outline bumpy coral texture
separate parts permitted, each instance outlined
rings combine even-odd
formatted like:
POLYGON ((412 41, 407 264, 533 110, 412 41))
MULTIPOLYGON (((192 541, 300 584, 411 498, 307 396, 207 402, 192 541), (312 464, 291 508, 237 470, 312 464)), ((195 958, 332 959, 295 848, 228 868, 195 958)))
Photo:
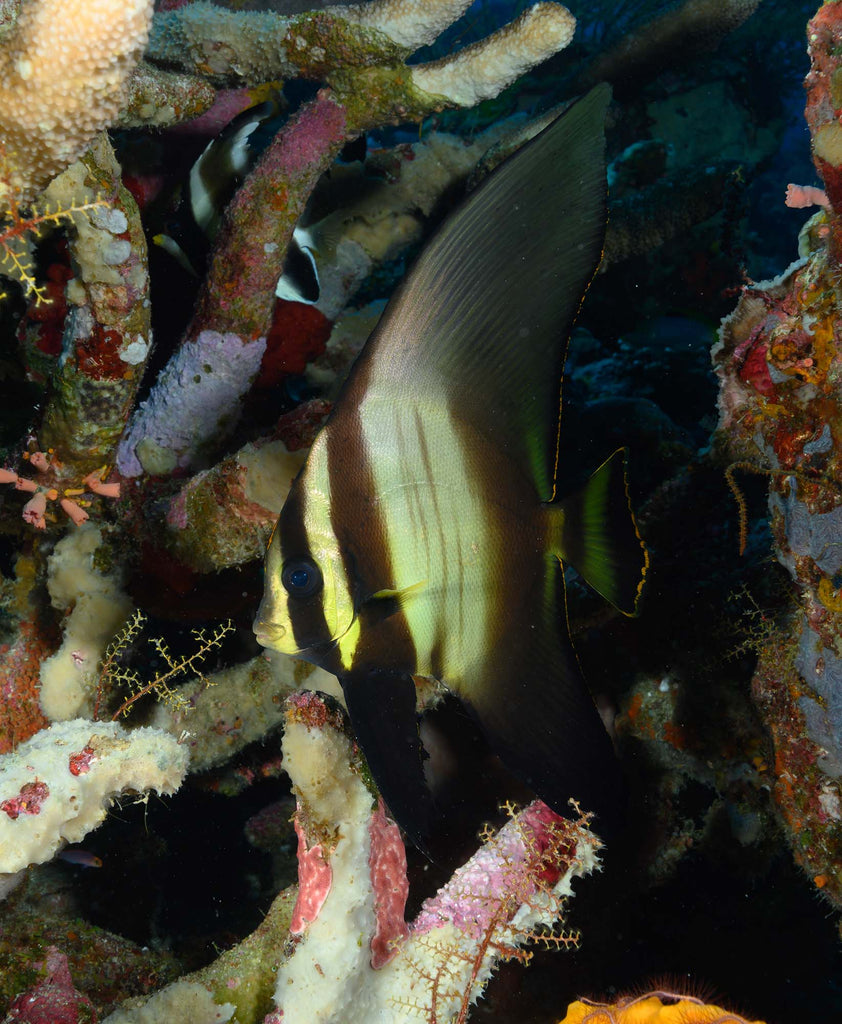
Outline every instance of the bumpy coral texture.
POLYGON ((4 142, 5 183, 25 196, 30 196, 83 153, 97 132, 113 121, 126 99, 126 83, 146 44, 152 11, 151 0, 24 0, 15 28, 0 49, 0 138, 4 142))

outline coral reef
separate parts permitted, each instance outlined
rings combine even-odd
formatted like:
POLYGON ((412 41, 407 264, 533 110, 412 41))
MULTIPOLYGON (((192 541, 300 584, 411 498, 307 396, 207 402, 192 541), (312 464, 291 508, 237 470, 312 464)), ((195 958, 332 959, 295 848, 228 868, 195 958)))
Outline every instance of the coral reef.
MULTIPOLYGON (((735 973, 727 947, 717 955, 719 890, 689 926, 656 888, 681 885, 680 906, 696 889, 683 873, 724 848, 761 889, 779 850, 767 789, 811 883, 838 906, 842 897, 838 664, 836 323, 839 285, 836 3, 827 3, 812 25, 808 118, 828 203, 804 231, 802 260, 776 282, 748 287, 724 328, 717 362, 723 386, 719 452, 770 474, 775 551, 800 588, 783 616, 753 624, 754 703, 772 737, 772 756, 735 667, 711 685, 707 659, 740 641, 710 617, 725 591, 743 581, 729 514, 699 449, 708 442, 705 357, 711 329, 742 280, 742 190, 773 153, 783 121, 766 94, 786 55, 758 60, 774 18, 752 2, 601 5, 618 45, 606 53, 560 4, 466 10, 466 0, 385 0, 283 13, 258 0, 226 4, 136 0, 0 0, 0 710, 0 1014, 15 1020, 204 1021, 455 1021, 528 1017, 520 964, 548 990, 530 1020, 555 1021, 578 992, 606 990, 610 948, 629 945, 629 900, 646 905, 639 919, 676 922, 711 952, 664 968, 722 976, 748 1007, 752 968, 735 973), (454 825, 445 863, 428 865, 401 843, 349 732, 336 679, 317 668, 260 651, 249 630, 261 593, 259 561, 293 477, 412 253, 464 192, 572 99, 584 82, 608 77, 622 97, 609 122, 612 203, 604 262, 572 346, 564 397, 579 428, 560 471, 572 488, 583 465, 630 441, 639 453, 631 480, 654 551, 650 608, 635 624, 604 617, 570 577, 567 607, 577 646, 630 774, 638 849, 600 844, 584 814, 564 821, 518 790, 524 808, 475 839, 476 828, 513 789, 464 718, 431 717, 429 770, 454 825), (191 200, 207 198, 192 173, 203 150, 231 155, 246 138, 254 151, 212 198, 220 224, 189 276, 156 241, 180 236, 191 200), (302 231, 320 280, 312 307, 278 296, 302 231), (718 586, 683 582, 673 597, 670 559, 711 568, 718 586), (713 535, 729 543, 727 572, 706 546, 713 535), (542 950, 575 947, 581 927, 582 949, 545 963, 542 950), (611 888, 612 854, 623 863, 622 894, 611 888), (67 843, 83 843, 69 860, 54 859, 67 843), (298 804, 289 824, 290 782, 298 804)), ((806 904, 788 903, 765 918, 759 957, 785 956, 775 930, 806 904)), ((659 965, 653 940, 640 939, 619 991, 659 965)), ((757 559, 763 540, 746 511, 746 552, 757 559)), ((661 993, 660 1020, 688 1008, 661 993)), ((805 186, 790 201, 821 200, 805 186)), ((831 967, 817 956, 809 978, 831 967)))
MULTIPOLYGON (((196 658, 171 656, 163 640, 153 641, 162 667, 143 673, 120 662, 136 643, 141 619, 127 590, 139 551, 171 551, 181 573, 208 573, 254 560, 261 554, 300 456, 268 435, 215 462, 260 371, 288 240, 320 177, 350 138, 385 123, 482 101, 570 41, 575 21, 564 7, 543 3, 488 39, 443 60, 407 66, 404 59, 436 38, 465 6, 379 3, 288 18, 267 14, 240 14, 198 3, 152 17, 149 5, 106 2, 80 10, 31 1, 12 11, 3 44, 3 267, 7 280, 22 287, 26 307, 15 312, 20 364, 45 390, 37 437, 21 445, 25 465, 3 470, 9 514, 22 491, 17 532, 33 528, 47 539, 19 561, 4 593, 9 643, 2 654, 5 689, 3 782, 4 890, 20 880, 24 868, 50 859, 63 843, 83 840, 122 793, 178 789, 187 768, 216 763, 281 722, 279 696, 307 678, 306 668, 260 658, 174 687, 167 679, 196 658), (161 126, 185 120, 208 109, 220 84, 256 84, 291 75, 318 78, 323 88, 285 123, 229 206, 189 326, 139 409, 135 399, 152 352, 148 256, 138 203, 122 184, 122 170, 102 129, 112 124, 161 126), (152 728, 101 721, 104 712, 125 712, 152 690, 164 698, 152 728), (60 60, 45 59, 53 32, 65 40, 60 60), (206 697, 207 683, 222 684, 223 699, 206 697), (42 269, 46 250, 57 269, 42 269), (73 63, 71 80, 61 60, 73 63)), ((513 955, 533 924, 556 918, 567 875, 558 869, 558 892, 540 905, 541 878, 567 855, 571 872, 588 870, 587 839, 551 840, 554 826, 533 811, 510 839, 497 839, 499 870, 519 859, 538 881, 503 879, 489 898, 488 956, 513 955), (534 919, 513 930, 510 920, 519 905, 535 902, 534 919)), ((354 880, 343 883, 343 857, 363 857, 378 834, 376 944, 382 964, 394 957, 384 923, 386 890, 400 883, 404 847, 365 786, 357 795, 360 835, 332 852, 333 898, 294 913, 291 932, 309 932, 295 963, 304 974, 317 938, 315 916, 346 943, 341 922, 354 880)), ((475 997, 487 979, 492 960, 465 952, 466 977, 452 979, 449 999, 475 997)), ((70 979, 58 953, 48 981, 13 1004, 16 1015, 70 979)), ((364 971, 357 984, 387 1007, 405 982, 392 971, 393 995, 378 994, 364 971)), ((189 981, 175 991, 178 1005, 208 1001, 189 981)), ((305 791, 315 767, 304 757, 296 777, 305 791)), ((464 176, 488 142, 460 156, 464 176)), ((438 931, 431 921, 417 942, 434 947, 438 931)), ((395 247, 388 241, 366 246, 380 260, 395 247)), ((410 202, 429 212, 431 203, 415 190, 410 202)), ((345 284, 334 301, 336 316, 350 290, 345 284)), ((300 869, 306 882, 308 857, 303 846, 300 869)), ((173 1005, 171 995, 161 993, 155 1006, 173 1005)), ((135 192, 145 204, 152 193, 140 186, 135 192)), ((278 938, 263 953, 277 958, 278 938)), ((397 927, 401 907, 387 912, 397 927)))
MULTIPOLYGON (((746 288, 735 311, 724 321, 713 359, 721 380, 719 444, 736 469, 769 475, 769 506, 776 557, 790 574, 797 590, 785 620, 763 646, 753 684, 755 701, 774 739, 774 794, 796 858, 825 897, 842 907, 842 744, 842 707, 839 702, 840 574, 842 563, 839 552, 840 412, 837 381, 840 363, 839 339, 840 207, 839 175, 842 156, 835 148, 842 101, 834 84, 839 71, 837 48, 842 35, 842 7, 826 2, 807 28, 812 69, 806 80, 808 117, 815 165, 828 191, 788 189, 788 205, 819 203, 819 212, 803 227, 799 245, 801 258, 776 279, 746 288)), ((743 518, 747 511, 736 483, 733 487, 743 518)))
POLYGON ((253 937, 190 980, 180 981, 142 1004, 136 1000, 106 1019, 112 1024, 130 1024, 134 1021, 167 1021, 167 1014, 207 1013, 196 1019, 254 1020, 254 1006, 264 1001, 274 973, 274 1012, 265 1020, 365 1021, 413 1020, 464 1021, 500 959, 529 959, 529 942, 562 948, 577 944, 577 934, 560 929, 562 909, 573 880, 597 867, 599 840, 588 831, 586 819, 570 822, 537 802, 517 814, 470 859, 437 894, 426 901, 411 925, 403 920, 408 887, 404 848, 396 825, 385 816, 382 801, 372 792, 342 709, 318 694, 305 692, 288 699, 284 737, 284 763, 297 797, 295 825, 298 836, 298 889, 294 905, 279 897, 268 918, 282 917, 291 937, 279 969, 274 966, 280 952, 253 937), (204 992, 205 1008, 194 1008, 198 993, 204 992))

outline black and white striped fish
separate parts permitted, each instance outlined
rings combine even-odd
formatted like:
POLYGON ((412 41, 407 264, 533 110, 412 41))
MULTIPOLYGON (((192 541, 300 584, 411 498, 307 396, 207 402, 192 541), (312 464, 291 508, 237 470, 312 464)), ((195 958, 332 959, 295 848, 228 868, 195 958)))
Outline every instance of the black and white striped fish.
POLYGON ((175 209, 166 219, 165 229, 153 235, 152 242, 170 254, 191 276, 198 277, 204 272, 211 246, 217 235, 226 206, 272 137, 282 118, 281 96, 268 84, 252 91, 256 98, 265 94, 266 98, 237 114, 216 137, 210 140, 192 166, 186 178, 176 189, 179 199, 175 209))
POLYGON ((391 812, 413 840, 422 846, 435 813, 423 773, 413 676, 438 679, 471 711, 506 764, 554 809, 567 814, 570 796, 597 812, 611 795, 613 749, 579 671, 565 625, 561 561, 569 561, 604 597, 629 614, 634 614, 648 560, 629 509, 622 451, 598 468, 582 493, 557 501, 559 394, 566 340, 601 254, 606 212, 603 122, 610 90, 598 87, 496 169, 437 233, 404 281, 354 366, 335 407, 293 485, 266 554, 266 589, 254 628, 261 644, 314 662, 339 676, 355 733, 391 812))
MULTIPOLYGON (((174 212, 168 216, 165 229, 153 235, 152 242, 170 254, 192 277, 201 277, 228 204, 285 119, 285 103, 271 83, 249 91, 256 97, 266 95, 266 99, 242 111, 208 144, 192 166, 186 179, 178 188, 180 199, 174 212)), ((287 301, 315 304, 320 297, 319 262, 329 257, 337 244, 329 218, 322 223, 297 224, 287 247, 284 271, 276 286, 276 295, 287 301)), ((346 161, 362 159, 365 154, 365 136, 360 136, 343 147, 340 159, 346 161)))

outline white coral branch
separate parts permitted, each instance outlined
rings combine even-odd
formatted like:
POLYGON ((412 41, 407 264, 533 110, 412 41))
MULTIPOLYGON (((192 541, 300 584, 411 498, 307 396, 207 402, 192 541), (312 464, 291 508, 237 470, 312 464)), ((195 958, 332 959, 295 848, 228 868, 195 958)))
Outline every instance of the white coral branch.
POLYGON ((153 789, 166 795, 177 791, 188 769, 188 751, 172 737, 156 729, 140 728, 129 731, 118 724, 77 719, 44 729, 11 753, 0 756, 0 887, 8 877, 31 864, 47 862, 66 842, 78 842, 103 821, 112 802, 123 793, 142 793, 153 789))
POLYGON ((470 0, 371 0, 371 2, 327 8, 334 14, 365 28, 381 31, 395 43, 411 52, 423 46, 431 44, 445 29, 462 15, 470 5, 470 0))
POLYGON ((469 107, 497 95, 518 77, 567 46, 573 38, 576 22, 574 16, 562 5, 551 3, 539 3, 526 11, 518 18, 487 38, 439 61, 411 67, 413 85, 428 93, 445 97, 454 106, 469 107))

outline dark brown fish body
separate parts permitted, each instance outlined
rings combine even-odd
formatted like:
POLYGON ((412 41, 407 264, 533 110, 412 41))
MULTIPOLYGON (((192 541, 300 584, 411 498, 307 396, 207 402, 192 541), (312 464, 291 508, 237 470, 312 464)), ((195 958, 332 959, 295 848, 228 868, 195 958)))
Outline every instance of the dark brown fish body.
POLYGON ((443 683, 472 711, 503 760, 545 800, 564 813, 569 796, 597 809, 613 782, 600 778, 599 766, 612 760, 611 744, 584 685, 565 628, 561 559, 569 559, 607 599, 632 612, 646 559, 628 509, 622 457, 607 460, 580 495, 555 501, 560 379, 567 336, 600 255, 606 215, 602 124, 608 91, 599 88, 497 169, 434 238, 395 296, 356 364, 335 408, 289 495, 267 555, 267 589, 255 628, 261 642, 315 662, 339 676, 357 736, 391 811, 417 841, 423 840, 432 811, 421 768, 413 675, 429 676, 443 683), (619 525, 622 540, 615 544, 609 533, 619 525))

